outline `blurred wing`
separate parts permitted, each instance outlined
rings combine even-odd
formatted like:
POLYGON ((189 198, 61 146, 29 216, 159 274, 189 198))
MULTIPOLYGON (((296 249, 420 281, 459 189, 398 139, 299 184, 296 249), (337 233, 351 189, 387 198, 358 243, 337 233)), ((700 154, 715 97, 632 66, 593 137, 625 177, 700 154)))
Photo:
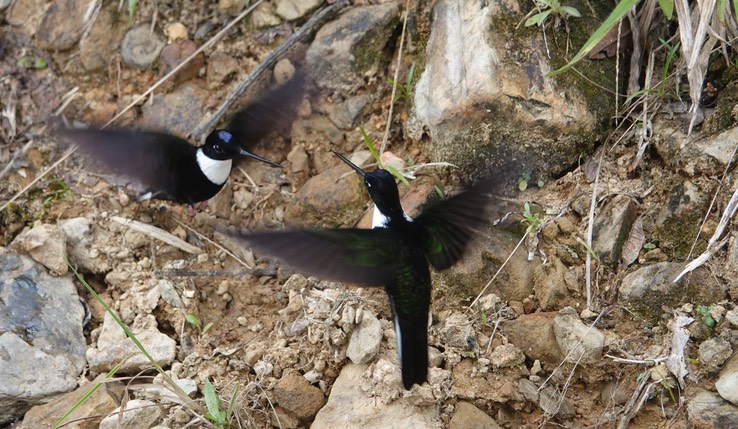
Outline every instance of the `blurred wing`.
POLYGON ((262 232, 236 235, 235 238, 256 251, 281 260, 298 271, 329 280, 359 284, 363 286, 381 286, 389 283, 397 258, 399 243, 390 231, 358 229, 307 229, 276 232, 262 232))
POLYGON ((160 192, 172 197, 175 193, 179 177, 178 161, 181 157, 196 150, 187 141, 169 134, 136 130, 88 130, 66 129, 61 131, 62 135, 79 145, 80 149, 114 172, 137 180, 151 191, 160 192))
POLYGON ((276 131, 280 131, 290 125, 296 117, 298 105, 302 99, 304 92, 305 76, 303 72, 299 71, 287 83, 262 95, 248 106, 234 114, 227 127, 236 137, 244 149, 249 150, 269 134, 276 131))
POLYGON ((413 221, 424 231, 424 245, 427 258, 433 267, 440 270, 450 267, 461 258, 469 242, 477 236, 479 230, 488 220, 488 213, 486 209, 493 199, 488 193, 495 189, 495 184, 499 183, 500 179, 496 177, 485 180, 465 191, 439 203, 425 211, 413 221))

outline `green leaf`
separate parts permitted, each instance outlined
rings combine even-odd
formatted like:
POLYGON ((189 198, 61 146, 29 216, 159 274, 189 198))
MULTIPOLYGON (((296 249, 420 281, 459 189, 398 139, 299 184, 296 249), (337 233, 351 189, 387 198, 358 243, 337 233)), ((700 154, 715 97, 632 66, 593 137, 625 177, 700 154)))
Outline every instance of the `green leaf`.
POLYGON ((359 126, 359 128, 365 143, 372 155, 380 166, 381 168, 381 162, 379 156, 379 154, 374 145, 372 140, 365 131, 363 127, 364 126, 359 126))
POLYGON ((408 180, 404 177, 404 175, 395 168, 389 165, 382 167, 384 168, 388 171, 394 176, 407 185, 409 185, 409 184, 408 180))
POLYGON ((210 323, 206 324, 202 331, 203 336, 213 325, 213 322, 208 322, 210 323))
POLYGON ((643 248, 647 250, 651 250, 656 248, 656 246, 654 243, 650 242, 643 244, 643 248))
POLYGON ((528 181, 523 178, 521 178, 518 183, 518 187, 520 191, 525 191, 527 188, 528 183, 526 182, 528 181))
POLYGON ((581 17, 581 13, 575 8, 570 6, 561 6, 559 10, 562 13, 572 17, 581 17))
POLYGON ((537 186, 540 188, 544 187, 545 183, 544 180, 540 179, 539 179, 537 183, 537 186))
POLYGON ((188 323, 200 330, 202 329, 201 323, 198 317, 192 313, 188 313, 187 315, 186 313, 185 319, 188 323))
POLYGON ((21 68, 29 68, 31 64, 31 58, 27 56, 23 56, 17 60, 16 65, 21 68))
POLYGON ((43 69, 47 67, 47 62, 42 58, 36 58, 34 64, 34 68, 38 70, 39 70, 43 69))
POLYGON ((434 185, 434 188, 437 194, 441 199, 445 199, 446 197, 444 192, 438 185, 434 185))
POLYGON ((639 0, 622 0, 598 29, 594 32, 576 55, 564 66, 557 70, 546 74, 545 77, 551 77, 563 73, 573 66, 587 55, 605 36, 619 21, 625 17, 628 12, 639 0))
POLYGON ((552 9, 548 9, 538 13, 534 15, 527 20, 526 19, 525 26, 528 27, 534 25, 534 24, 540 26, 548 17, 552 13, 552 9))
POLYGON ((671 20, 673 15, 673 9, 674 7, 673 0, 659 0, 659 5, 664 14, 667 18, 667 19, 671 20))
POLYGON ((224 419, 224 414, 220 407, 220 402, 218 398, 214 388, 210 382, 208 378, 206 378, 205 385, 203 389, 203 393, 208 411, 208 413, 213 421, 217 423, 222 423, 224 419))

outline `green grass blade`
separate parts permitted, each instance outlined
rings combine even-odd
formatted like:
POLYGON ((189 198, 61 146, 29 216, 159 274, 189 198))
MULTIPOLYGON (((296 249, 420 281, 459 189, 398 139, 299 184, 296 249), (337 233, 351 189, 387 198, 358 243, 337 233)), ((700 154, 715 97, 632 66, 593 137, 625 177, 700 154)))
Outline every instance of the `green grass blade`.
POLYGON ((628 12, 639 0, 623 0, 618 4, 610 15, 598 29, 594 32, 576 55, 564 66, 557 70, 550 72, 544 76, 551 77, 565 72, 586 56, 605 36, 621 19, 625 17, 628 12))
POLYGON ((380 167, 382 166, 380 159, 379 154, 374 145, 372 140, 365 131, 363 127, 360 124, 359 128, 365 143, 368 148, 380 167))
POLYGON ((219 398, 218 398, 214 388, 210 382, 208 378, 206 378, 205 385, 203 389, 203 393, 208 413, 215 423, 219 425, 223 424, 223 411, 221 410, 219 398))
POLYGON ((659 0, 659 5, 665 16, 670 20, 672 19, 674 6, 673 0, 659 0))
MULTIPOLYGON (((63 416, 56 421, 52 429, 56 429, 60 428, 66 419, 75 411, 80 407, 96 392, 105 384, 103 383, 98 383, 94 386, 69 409, 63 416)), ((112 378, 117 372, 125 361, 126 360, 122 361, 114 367, 106 374, 105 379, 112 378)))
POLYGON ((396 177, 405 184, 409 186, 409 183, 407 179, 402 173, 395 168, 389 165, 382 167, 384 168, 388 171, 394 176, 396 177))

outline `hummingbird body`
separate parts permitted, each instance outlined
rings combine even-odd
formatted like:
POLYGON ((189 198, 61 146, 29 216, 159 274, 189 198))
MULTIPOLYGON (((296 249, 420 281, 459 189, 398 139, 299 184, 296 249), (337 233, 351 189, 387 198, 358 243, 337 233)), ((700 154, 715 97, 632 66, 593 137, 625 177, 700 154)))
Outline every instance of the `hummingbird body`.
POLYGON ((431 294, 431 282, 429 264, 438 269, 448 268, 459 259, 478 227, 486 221, 483 208, 490 202, 485 193, 489 183, 484 182, 464 192, 431 207, 412 220, 401 208, 398 189, 393 176, 383 169, 367 173, 340 154, 335 154, 364 178, 364 183, 375 205, 372 229, 302 229, 278 232, 262 232, 239 235, 255 250, 263 252, 282 260, 296 269, 330 280, 352 283, 364 286, 383 286, 388 296, 395 328, 403 385, 407 389, 427 381, 428 351, 427 331, 431 294))
POLYGON ((298 74, 286 84, 269 92, 235 114, 225 129, 219 129, 210 133, 202 146, 195 147, 186 140, 170 134, 161 132, 129 129, 66 129, 61 132, 76 143, 84 151, 109 168, 121 174, 137 180, 150 192, 152 197, 193 205, 210 199, 222 189, 231 173, 234 158, 241 156, 253 158, 277 167, 281 165, 256 155, 247 150, 272 132, 289 124, 296 112, 297 102, 301 99, 304 76, 298 74))

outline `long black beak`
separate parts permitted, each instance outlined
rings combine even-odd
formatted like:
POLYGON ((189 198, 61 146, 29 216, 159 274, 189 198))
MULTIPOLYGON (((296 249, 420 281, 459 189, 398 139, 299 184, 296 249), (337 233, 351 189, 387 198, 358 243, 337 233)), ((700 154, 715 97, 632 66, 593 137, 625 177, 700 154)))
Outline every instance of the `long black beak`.
POLYGON ((339 153, 335 151, 333 151, 334 154, 340 158, 338 159, 340 159, 347 164, 357 172, 362 178, 366 175, 365 171, 358 166, 353 163, 345 157, 339 153))
POLYGON ((254 154, 244 149, 240 149, 239 154, 244 156, 249 157, 276 167, 282 168, 282 165, 267 159, 254 154))

